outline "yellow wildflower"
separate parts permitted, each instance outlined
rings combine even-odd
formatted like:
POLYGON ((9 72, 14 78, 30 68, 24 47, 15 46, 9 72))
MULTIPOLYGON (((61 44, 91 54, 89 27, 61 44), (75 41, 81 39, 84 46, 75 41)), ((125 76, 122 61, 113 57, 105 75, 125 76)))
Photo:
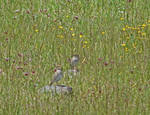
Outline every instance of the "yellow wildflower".
POLYGON ((35 32, 39 32, 38 28, 37 30, 36 28, 35 32))
POLYGON ((150 20, 148 20, 148 23, 150 23, 150 20))
POLYGON ((63 28, 60 24, 59 29, 63 29, 63 28))
POLYGON ((139 26, 137 29, 138 30, 140 30, 139 26))
POLYGON ((71 31, 73 31, 73 28, 70 28, 71 31))
POLYGON ((84 36, 81 34, 78 36, 81 38, 84 36))
POLYGON ((68 14, 67 16, 66 14, 66 18, 69 18, 68 14))
POLYGON ((133 28, 127 25, 124 27, 128 29, 133 28))
POLYGON ((128 28, 130 26, 126 25, 125 27, 128 28))
POLYGON ((103 35, 106 33, 104 32, 100 33, 103 35))
POLYGON ((133 30, 136 30, 136 28, 134 27, 130 28, 133 30))
POLYGON ((141 33, 142 36, 146 36, 146 33, 144 32, 141 33))
POLYGON ((146 27, 146 24, 143 24, 142 27, 146 27))
POLYGON ((140 27, 143 29, 144 29, 144 27, 140 27))
POLYGON ((120 45, 123 47, 125 47, 127 45, 124 43, 120 45))
POLYGON ((75 35, 73 32, 72 36, 74 37, 75 35))
POLYGON ((123 18, 122 16, 120 19, 121 21, 125 19, 123 18))
POLYGON ((125 51, 128 52, 128 48, 126 46, 125 51))
POLYGON ((140 32, 142 31, 138 31, 138 34, 142 33, 140 32))
POLYGON ((85 41, 84 40, 84 44, 87 44, 89 42, 85 41))
POLYGON ((61 36, 59 37, 63 39, 65 37, 63 35, 59 35, 61 36))
POLYGON ((127 29, 123 28, 121 29, 124 31, 127 29))
POLYGON ((83 48, 86 48, 86 45, 83 45, 83 48))

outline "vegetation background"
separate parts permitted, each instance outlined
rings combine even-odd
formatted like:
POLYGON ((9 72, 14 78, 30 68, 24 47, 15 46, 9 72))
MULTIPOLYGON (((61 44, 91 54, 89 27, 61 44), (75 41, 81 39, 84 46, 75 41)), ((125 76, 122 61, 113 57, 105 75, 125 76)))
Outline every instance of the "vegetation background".
POLYGON ((22 0, 0 0, 0 114, 5 115, 10 114, 15 115, 30 114, 28 115, 53 114, 61 115, 64 114, 69 115, 73 114, 77 115, 112 114, 141 114, 148 115, 150 112, 150 34, 150 0, 30 0, 26 1, 22 0), (57 95, 53 97, 50 93, 39 94, 38 90, 42 87, 48 84, 52 77, 55 66, 61 64, 65 72, 69 67, 68 60, 73 54, 80 54, 80 62, 78 66, 80 71, 80 75, 70 79, 66 76, 57 84, 64 84, 73 88, 73 95, 57 95))

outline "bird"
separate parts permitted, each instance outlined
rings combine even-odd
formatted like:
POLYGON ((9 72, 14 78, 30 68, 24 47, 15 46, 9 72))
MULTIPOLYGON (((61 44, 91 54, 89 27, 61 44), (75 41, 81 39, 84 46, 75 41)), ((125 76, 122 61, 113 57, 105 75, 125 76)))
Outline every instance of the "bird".
POLYGON ((55 93, 59 93, 64 94, 73 92, 72 91, 72 87, 67 86, 63 85, 56 85, 55 88, 56 89, 52 91, 55 93))
POLYGON ((73 68, 78 64, 79 60, 79 55, 73 55, 71 59, 70 64, 71 68, 73 68))
POLYGON ((41 93, 48 92, 52 92, 53 96, 55 94, 68 94, 72 93, 72 87, 67 86, 63 85, 55 85, 57 86, 51 85, 52 86, 47 85, 45 86, 38 91, 41 93))
POLYGON ((49 85, 51 86, 54 82, 58 82, 59 81, 63 78, 63 74, 62 69, 61 67, 57 67, 55 70, 55 72, 53 76, 53 80, 51 81, 49 85))

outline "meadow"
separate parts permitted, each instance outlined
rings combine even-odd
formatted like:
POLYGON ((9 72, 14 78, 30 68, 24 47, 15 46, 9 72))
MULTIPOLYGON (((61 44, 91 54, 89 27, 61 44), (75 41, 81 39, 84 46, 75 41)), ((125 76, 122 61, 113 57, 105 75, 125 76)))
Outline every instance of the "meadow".
POLYGON ((129 114, 137 115, 139 114, 150 115, 150 33, 150 0, 30 0, 26 1, 22 0, 0 0, 0 114, 3 115, 71 115, 125 115, 129 114), (57 84, 64 84, 73 88, 73 93, 70 95, 60 95, 52 96, 51 93, 38 94, 38 90, 49 83, 52 79, 56 65, 61 65, 64 71, 70 68, 68 60, 75 54, 80 54, 80 61, 78 67, 81 74, 71 79, 69 79, 67 75, 57 84))

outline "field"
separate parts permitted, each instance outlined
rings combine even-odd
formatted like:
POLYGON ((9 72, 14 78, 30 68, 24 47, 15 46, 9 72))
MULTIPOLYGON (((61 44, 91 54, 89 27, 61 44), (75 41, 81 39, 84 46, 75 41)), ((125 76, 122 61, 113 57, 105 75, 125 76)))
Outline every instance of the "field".
POLYGON ((0 82, 0 114, 3 115, 71 115, 125 115, 136 115, 141 114, 146 115, 150 114, 150 0, 30 0, 26 1, 20 0, 0 0, 0 82), (71 79, 66 75, 56 84, 63 84, 73 88, 73 93, 69 95, 58 95, 52 96, 51 93, 38 93, 38 90, 50 82, 54 73, 54 70, 57 65, 61 65, 64 72, 70 68, 69 59, 74 54, 80 54, 80 60, 78 68, 81 74, 71 79))

